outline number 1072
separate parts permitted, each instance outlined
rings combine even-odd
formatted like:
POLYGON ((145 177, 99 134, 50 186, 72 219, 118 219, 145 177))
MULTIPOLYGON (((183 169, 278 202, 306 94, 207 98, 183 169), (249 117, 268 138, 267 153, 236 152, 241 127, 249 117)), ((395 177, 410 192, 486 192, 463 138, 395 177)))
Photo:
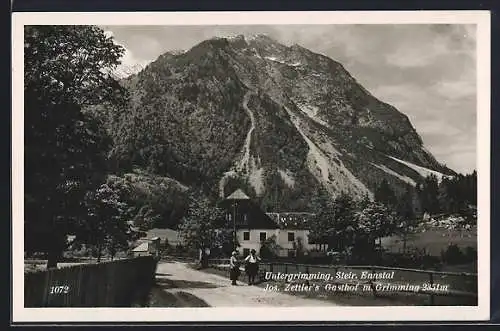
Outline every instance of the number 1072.
POLYGON ((64 286, 52 286, 51 285, 49 294, 67 294, 69 291, 70 287, 66 285, 64 286))

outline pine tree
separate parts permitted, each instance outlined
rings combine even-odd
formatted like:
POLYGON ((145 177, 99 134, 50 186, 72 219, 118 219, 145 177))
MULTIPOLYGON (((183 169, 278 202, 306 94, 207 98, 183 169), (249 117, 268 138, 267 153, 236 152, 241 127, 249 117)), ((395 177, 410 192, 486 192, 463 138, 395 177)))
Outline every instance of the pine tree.
POLYGON ((394 191, 391 187, 388 181, 384 178, 376 189, 375 192, 375 201, 379 202, 392 209, 393 208, 397 205, 397 199, 396 195, 394 191))
POLYGON ((438 213, 440 209, 438 197, 439 193, 438 186, 438 180, 435 175, 431 175, 426 177, 422 186, 421 192, 422 209, 432 215, 438 213))
POLYGON ((415 191, 412 186, 407 186, 405 192, 400 198, 398 202, 397 212, 395 221, 396 225, 395 233, 396 231, 402 237, 403 241, 403 251, 406 251, 406 247, 408 236, 411 232, 411 230, 414 226, 416 222, 415 207, 415 196, 417 195, 415 191))

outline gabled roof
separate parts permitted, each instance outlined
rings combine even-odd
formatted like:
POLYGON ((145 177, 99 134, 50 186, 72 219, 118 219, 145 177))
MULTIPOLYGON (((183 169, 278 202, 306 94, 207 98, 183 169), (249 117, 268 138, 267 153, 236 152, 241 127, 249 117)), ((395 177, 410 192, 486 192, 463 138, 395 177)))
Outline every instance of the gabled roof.
POLYGON ((234 217, 236 212, 236 228, 241 229, 275 229, 279 228, 278 224, 275 222, 266 214, 260 209, 259 205, 250 199, 241 189, 238 189, 225 199, 219 202, 219 206, 225 209, 231 217, 234 217))
POLYGON ((147 238, 159 237, 163 242, 166 238, 170 244, 175 243, 181 241, 181 239, 177 231, 172 229, 164 228, 166 229, 159 228, 155 228, 147 231, 147 238))
POLYGON ((132 250, 132 252, 147 252, 149 248, 149 243, 147 242, 145 242, 141 244, 132 250))
POLYGON ((278 224, 281 229, 298 230, 307 230, 311 228, 311 224, 314 220, 315 214, 307 212, 284 212, 282 213, 270 212, 266 214, 278 224))
POLYGON ((224 200, 250 200, 250 198, 240 189, 238 189, 235 191, 224 200))

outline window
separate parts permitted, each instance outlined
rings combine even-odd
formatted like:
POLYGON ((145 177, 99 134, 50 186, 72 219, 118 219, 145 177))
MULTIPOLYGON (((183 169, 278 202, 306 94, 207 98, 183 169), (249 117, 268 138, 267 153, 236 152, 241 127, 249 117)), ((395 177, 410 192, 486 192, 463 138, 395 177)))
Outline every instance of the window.
POLYGON ((260 240, 261 242, 266 240, 267 238, 267 233, 265 232, 260 232, 260 240))
POLYGON ((294 232, 288 232, 288 240, 289 242, 293 242, 295 239, 294 232))
POLYGON ((246 248, 243 249, 243 254, 245 257, 249 255, 250 253, 250 249, 246 248))
POLYGON ((243 232, 243 240, 250 240, 250 232, 243 232))

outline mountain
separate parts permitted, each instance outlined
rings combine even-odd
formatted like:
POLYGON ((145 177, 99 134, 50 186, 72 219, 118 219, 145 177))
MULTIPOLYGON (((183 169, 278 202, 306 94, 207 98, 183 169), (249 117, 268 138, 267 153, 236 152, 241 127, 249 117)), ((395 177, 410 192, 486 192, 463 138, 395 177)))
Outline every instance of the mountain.
POLYGON ((142 167, 153 173, 171 177, 187 185, 203 188, 214 197, 223 195, 237 187, 242 187, 248 194, 258 198, 264 209, 306 210, 313 197, 325 191, 333 197, 343 192, 358 197, 371 194, 384 177, 398 190, 420 182, 427 173, 453 177, 456 172, 439 163, 424 147, 422 140, 406 116, 390 105, 379 100, 359 84, 340 63, 298 45, 286 46, 265 35, 246 37, 241 35, 228 38, 214 38, 201 42, 187 51, 166 53, 137 73, 121 80, 131 93, 130 107, 115 114, 111 129, 115 142, 114 156, 120 168, 142 167))
POLYGON ((144 69, 144 65, 138 63, 134 65, 121 65, 116 68, 112 73, 112 74, 115 78, 116 79, 121 80, 119 79, 124 79, 130 76, 139 72, 144 69))

